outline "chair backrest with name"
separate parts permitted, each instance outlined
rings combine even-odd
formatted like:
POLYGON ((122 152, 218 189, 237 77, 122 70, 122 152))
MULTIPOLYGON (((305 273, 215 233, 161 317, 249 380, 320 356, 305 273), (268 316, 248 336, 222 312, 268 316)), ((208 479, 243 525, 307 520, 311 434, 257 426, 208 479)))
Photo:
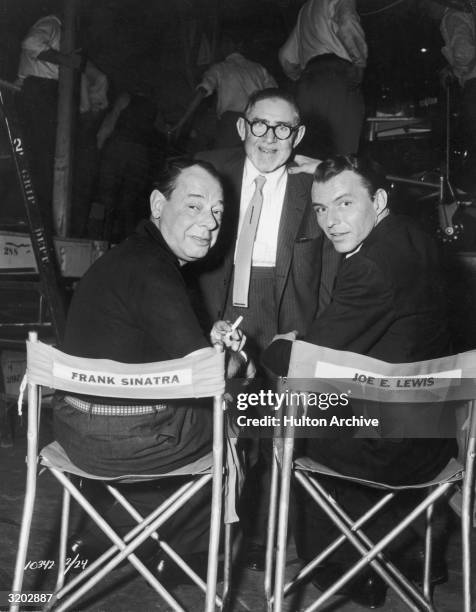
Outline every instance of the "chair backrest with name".
POLYGON ((458 444, 464 455, 468 437, 476 437, 476 419, 475 410, 470 411, 468 418, 468 400, 476 401, 476 350, 440 358, 412 363, 395 364, 382 361, 355 353, 326 348, 300 341, 295 341, 292 348, 291 357, 285 386, 288 390, 344 393, 353 399, 392 404, 447 403, 456 413, 458 444))
POLYGON ((196 398, 218 396, 224 392, 224 353, 219 353, 213 348, 205 348, 179 359, 143 364, 127 364, 105 359, 90 359, 77 357, 66 354, 53 347, 40 342, 27 341, 27 382, 69 392, 93 396, 144 399, 153 399, 196 398))

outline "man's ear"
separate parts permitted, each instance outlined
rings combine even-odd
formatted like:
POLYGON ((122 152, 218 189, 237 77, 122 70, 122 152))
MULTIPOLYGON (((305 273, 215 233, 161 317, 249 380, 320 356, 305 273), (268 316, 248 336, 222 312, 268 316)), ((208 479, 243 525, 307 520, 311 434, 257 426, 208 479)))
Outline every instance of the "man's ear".
POLYGON ((375 192, 373 199, 374 204, 374 208, 378 217, 385 211, 387 207, 388 197, 387 193, 384 189, 380 188, 375 192))
POLYGON ((154 189, 150 196, 150 205, 152 218, 156 220, 160 219, 162 212, 163 207, 166 200, 165 196, 158 189, 154 189))
POLYGON ((304 136, 306 129, 304 125, 300 125, 296 133, 295 140, 294 138, 293 148, 295 148, 301 141, 304 136))
POLYGON ((244 141, 246 136, 246 127, 245 120, 243 117, 239 117, 236 124, 237 130, 241 140, 244 141))

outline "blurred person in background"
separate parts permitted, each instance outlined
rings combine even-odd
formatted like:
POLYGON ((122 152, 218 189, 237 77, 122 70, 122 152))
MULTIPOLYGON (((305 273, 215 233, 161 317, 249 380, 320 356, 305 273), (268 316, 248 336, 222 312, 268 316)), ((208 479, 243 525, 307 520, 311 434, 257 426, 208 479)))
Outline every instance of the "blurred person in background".
POLYGON ((465 168, 461 186, 471 192, 476 194, 476 36, 475 11, 469 1, 461 0, 459 9, 454 6, 446 6, 442 3, 431 0, 423 0, 423 9, 434 19, 440 22, 440 30, 444 43, 442 53, 448 63, 448 70, 444 71, 442 77, 445 86, 449 86, 449 78, 453 77, 457 80, 461 88, 460 129, 467 148, 467 157, 465 161, 465 168))
POLYGON ((250 95, 259 90, 271 87, 276 87, 276 81, 263 66, 246 58, 243 54, 243 42, 234 40, 231 36, 224 34, 221 43, 221 53, 223 61, 213 64, 205 71, 199 84, 196 89, 196 94, 182 117, 173 129, 178 137, 182 128, 192 116, 202 101, 202 100, 216 93, 216 110, 217 120, 214 148, 226 148, 236 146, 240 146, 241 142, 236 127, 236 122, 244 111, 250 95))
POLYGON ((298 151, 319 158, 334 154, 357 153, 365 112, 361 83, 367 60, 367 45, 354 0, 308 0, 300 10, 295 26, 279 53, 279 59, 284 72, 291 80, 296 82, 295 95, 307 132, 298 151))

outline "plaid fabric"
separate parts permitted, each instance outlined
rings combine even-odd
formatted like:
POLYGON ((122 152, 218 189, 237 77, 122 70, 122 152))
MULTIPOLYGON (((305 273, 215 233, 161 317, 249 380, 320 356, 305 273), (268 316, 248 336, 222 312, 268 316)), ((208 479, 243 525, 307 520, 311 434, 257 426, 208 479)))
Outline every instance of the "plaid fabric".
POLYGON ((152 414, 166 409, 166 404, 148 405, 108 405, 96 404, 85 401, 69 396, 65 396, 64 401, 71 406, 82 412, 105 416, 134 416, 148 414, 152 414))

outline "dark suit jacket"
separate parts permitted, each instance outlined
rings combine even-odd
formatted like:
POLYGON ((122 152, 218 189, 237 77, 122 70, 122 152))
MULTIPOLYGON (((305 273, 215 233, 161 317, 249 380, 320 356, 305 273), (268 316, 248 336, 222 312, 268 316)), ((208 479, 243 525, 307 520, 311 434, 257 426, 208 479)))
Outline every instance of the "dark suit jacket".
MULTIPOLYGON (((374 228, 358 252, 343 260, 336 281, 331 303, 316 319, 303 339, 321 346, 358 353, 393 363, 404 363, 435 358, 448 354, 449 344, 443 287, 440 276, 436 248, 431 239, 416 226, 414 221, 405 217, 389 215, 374 228)), ((381 435, 399 439, 340 438, 308 441, 306 454, 342 472, 359 477, 380 479, 392 483, 416 482, 431 477, 441 469, 455 450, 453 440, 433 438, 411 438, 416 435, 436 435, 439 426, 451 427, 446 418, 452 415, 440 407, 428 406, 386 405, 379 410, 378 406, 371 407, 374 416, 381 416, 381 435)), ((287 372, 291 345, 290 341, 276 341, 264 353, 265 365, 280 374, 287 372)), ((355 413, 361 414, 361 407, 355 402, 355 413)))
MULTIPOLYGON (((276 268, 275 298, 278 311, 278 332, 285 332, 296 329, 304 334, 317 312, 319 287, 321 276, 322 251, 324 238, 310 205, 312 177, 305 174, 289 175, 279 229, 276 268)), ((225 191, 225 212, 223 226, 216 246, 207 260, 198 265, 199 280, 205 307, 211 321, 222 318, 232 277, 234 248, 236 243, 242 181, 245 159, 244 151, 240 148, 201 152, 198 158, 211 162, 223 177, 225 191)), ((335 274, 337 257, 332 256, 333 269, 326 276, 327 285, 332 285, 335 274)))
POLYGON ((446 317, 444 294, 438 263, 436 248, 430 238, 416 226, 414 221, 402 216, 389 215, 374 228, 357 253, 343 260, 336 281, 331 303, 314 322, 304 340, 334 349, 356 352, 389 362, 397 363, 410 362, 434 358, 447 354, 449 340, 446 317))

